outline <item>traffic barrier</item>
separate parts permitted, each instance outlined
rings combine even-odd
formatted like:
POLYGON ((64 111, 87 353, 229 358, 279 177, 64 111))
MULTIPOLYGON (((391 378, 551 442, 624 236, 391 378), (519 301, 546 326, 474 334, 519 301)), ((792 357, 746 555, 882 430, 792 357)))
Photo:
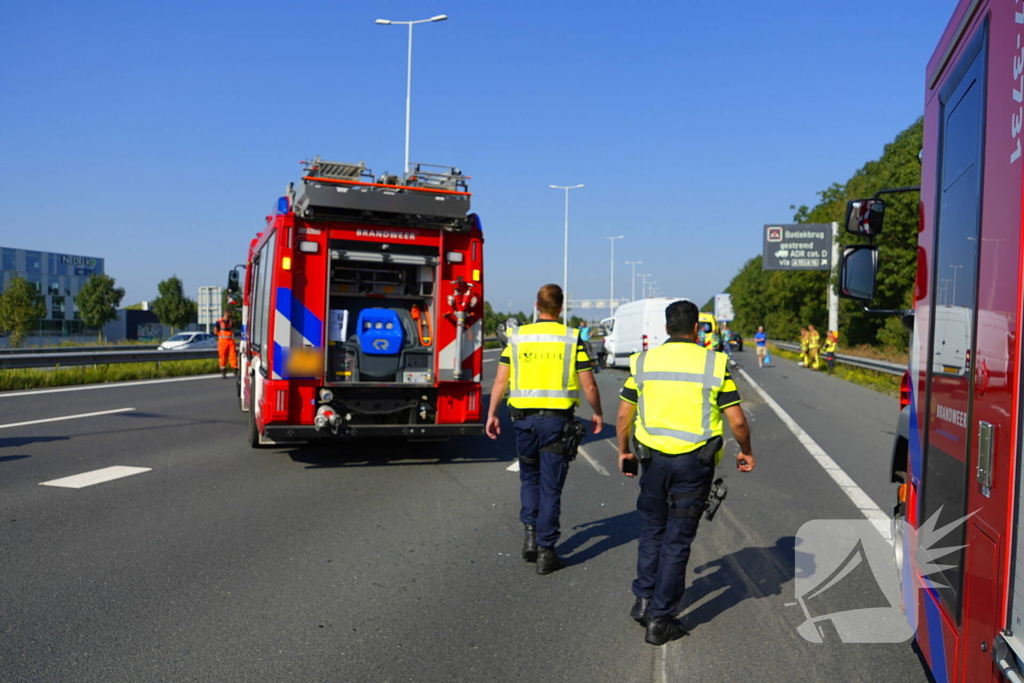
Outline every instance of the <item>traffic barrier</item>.
POLYGON ((217 358, 217 349, 164 350, 121 350, 117 351, 14 354, 0 357, 0 369, 46 368, 51 367, 152 362, 213 359, 217 358))
POLYGON ((8 348, 0 349, 0 357, 8 355, 20 355, 54 353, 79 353, 113 351, 119 351, 128 349, 135 350, 156 350, 159 344, 141 345, 129 345, 88 346, 78 347, 36 347, 8 348))
MULTIPOLYGON (((902 375, 907 371, 907 366, 905 365, 844 354, 835 353, 837 363, 838 362, 862 368, 894 375, 902 375)), ((769 340, 769 342, 784 350, 794 351, 799 352, 801 344, 777 340, 769 340)))

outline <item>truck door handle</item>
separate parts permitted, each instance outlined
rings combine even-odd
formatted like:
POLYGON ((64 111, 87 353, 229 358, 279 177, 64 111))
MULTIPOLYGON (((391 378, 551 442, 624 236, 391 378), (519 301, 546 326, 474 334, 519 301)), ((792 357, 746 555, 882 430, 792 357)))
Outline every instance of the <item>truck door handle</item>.
POLYGON ((978 421, 978 455, 976 476, 977 480, 982 487, 982 494, 990 498, 990 490, 993 482, 992 461, 994 441, 994 425, 984 421, 978 421))

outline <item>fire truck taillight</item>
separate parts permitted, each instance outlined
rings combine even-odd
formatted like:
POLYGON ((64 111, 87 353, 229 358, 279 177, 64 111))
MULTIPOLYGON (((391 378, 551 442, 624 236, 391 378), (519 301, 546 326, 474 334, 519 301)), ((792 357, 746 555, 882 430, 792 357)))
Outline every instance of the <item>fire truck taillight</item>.
POLYGON ((911 383, 909 370, 903 374, 901 381, 900 390, 899 401, 901 409, 910 404, 911 383))
POLYGON ((283 256, 281 263, 281 268, 286 271, 291 270, 292 261, 290 256, 283 256))
POLYGON ((648 348, 648 337, 645 333, 643 336, 642 334, 642 350, 647 352, 648 348))

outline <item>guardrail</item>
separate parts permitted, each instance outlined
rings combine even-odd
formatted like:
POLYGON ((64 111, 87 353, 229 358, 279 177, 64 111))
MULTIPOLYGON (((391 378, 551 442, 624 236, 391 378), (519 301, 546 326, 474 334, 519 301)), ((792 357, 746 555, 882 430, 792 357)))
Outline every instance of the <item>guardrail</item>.
MULTIPOLYGON (((902 375, 907 369, 906 365, 845 354, 836 353, 836 361, 838 362, 879 372, 896 375, 902 375)), ((769 340, 769 342, 782 349, 799 352, 801 346, 797 343, 776 340, 769 340)))
POLYGON ((11 355, 45 354, 48 353, 79 353, 113 351, 134 350, 157 350, 158 344, 145 345, 141 344, 137 345, 127 345, 90 346, 74 347, 25 347, 12 349, 8 348, 0 349, 0 357, 11 355))
POLYGON ((188 350, 130 350, 87 352, 41 353, 31 354, 14 354, 0 357, 0 369, 47 368, 51 367, 130 363, 193 360, 212 359, 217 358, 217 349, 190 349, 188 350))

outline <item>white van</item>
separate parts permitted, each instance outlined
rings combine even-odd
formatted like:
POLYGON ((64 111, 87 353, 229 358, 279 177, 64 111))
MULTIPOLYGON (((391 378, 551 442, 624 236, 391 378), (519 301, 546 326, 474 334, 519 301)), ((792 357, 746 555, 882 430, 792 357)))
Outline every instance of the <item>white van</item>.
POLYGON ((664 343, 668 338, 665 328, 665 310, 670 304, 686 299, 661 297, 638 300, 621 305, 615 312, 613 317, 603 320, 601 324, 605 331, 604 348, 606 354, 606 364, 610 367, 628 367, 630 355, 664 343))

